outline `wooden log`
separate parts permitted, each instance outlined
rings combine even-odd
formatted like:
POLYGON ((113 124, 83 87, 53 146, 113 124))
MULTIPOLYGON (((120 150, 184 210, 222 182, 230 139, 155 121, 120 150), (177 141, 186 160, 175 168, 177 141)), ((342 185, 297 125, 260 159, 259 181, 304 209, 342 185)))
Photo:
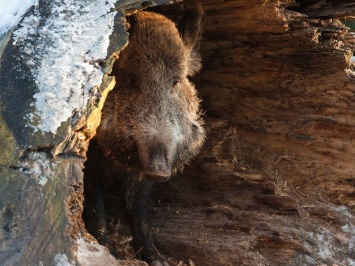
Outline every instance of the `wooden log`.
MULTIPOLYGON (((354 16, 355 6, 347 1, 239 0, 228 1, 212 0, 201 0, 206 14, 205 30, 201 48, 204 65, 203 70, 194 81, 203 101, 208 138, 200 155, 180 174, 167 183, 156 185, 152 202, 152 227, 157 249, 175 265, 355 265, 354 181, 355 130, 354 123, 354 67, 350 60, 355 41, 353 32, 344 25, 342 19, 354 16)), ((1 146, 4 151, 0 156, 0 265, 70 264, 145 265, 134 260, 134 253, 129 249, 130 231, 115 199, 114 189, 106 198, 112 236, 126 261, 116 261, 86 233, 81 216, 83 205, 83 183, 86 179, 81 170, 88 143, 99 121, 99 110, 112 81, 108 76, 97 99, 92 94, 85 113, 79 112, 63 125, 55 138, 45 134, 31 135, 24 126, 21 115, 2 105, 0 126, 1 146), (94 241, 90 244, 85 239, 94 241)), ((18 104, 21 113, 28 98, 35 93, 28 77, 20 75, 1 83, 0 100, 18 104)), ((0 50, 2 61, 0 71, 1 80, 16 73, 12 67, 11 50, 1 38, 0 50)), ((183 2, 151 9, 178 20, 183 2)), ((123 25, 123 9, 139 7, 141 3, 126 2, 116 20, 116 26, 123 25)), ((117 52, 125 43, 117 32, 111 37, 121 44, 113 53, 117 52)), ((116 55, 107 59, 106 74, 116 55)))
MULTIPOLYGON (((351 61, 354 35, 340 20, 354 14, 354 5, 344 1, 300 1, 300 5, 293 1, 202 1, 206 15, 206 21, 202 49, 204 68, 196 80, 196 85, 202 98, 206 116, 207 142, 200 156, 180 175, 167 184, 161 184, 156 188, 154 217, 153 221, 159 248, 168 256, 198 265, 349 265, 355 264, 353 223, 354 203, 354 101, 354 73, 351 61)), ((167 6, 156 9, 173 18, 177 16, 178 7, 167 6)))
MULTIPOLYGON (((141 7, 143 1, 92 1, 85 3, 78 1, 38 1, 38 5, 30 7, 19 24, 0 36, 0 146, 1 150, 0 161, 0 265, 147 265, 136 260, 120 261, 110 255, 107 249, 100 245, 86 232, 82 217, 84 199, 83 194, 83 165, 89 141, 94 135, 99 124, 101 108, 108 93, 115 85, 114 77, 109 76, 113 62, 128 40, 124 22, 124 10, 141 7), (93 88, 87 88, 86 83, 95 84, 93 88), (102 77, 96 84, 91 80, 102 77), (111 36, 106 35, 113 27, 111 36), (109 36, 112 41, 108 47, 109 36), (67 88, 61 84, 69 84, 67 88), (78 68, 80 73, 74 73, 78 68), (83 46, 88 50, 82 51, 83 46)), ((6 12, 8 7, 0 6, 6 12)), ((166 2, 161 0, 157 4, 166 2)))

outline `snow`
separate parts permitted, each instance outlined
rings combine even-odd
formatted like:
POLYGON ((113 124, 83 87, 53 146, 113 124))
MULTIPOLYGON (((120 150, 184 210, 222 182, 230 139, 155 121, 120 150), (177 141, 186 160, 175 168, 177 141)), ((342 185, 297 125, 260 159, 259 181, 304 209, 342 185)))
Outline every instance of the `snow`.
POLYGON ((56 254, 54 258, 55 266, 71 266, 76 265, 71 263, 70 263, 67 256, 65 255, 67 254, 56 254))
POLYGON ((29 9, 32 5, 37 5, 38 1, 39 0, 10 0, 12 1, 4 0, 0 0, 0 36, 7 32, 7 31, 13 27, 18 24, 18 23, 22 17, 29 9))
MULTIPOLYGON (((335 234, 330 229, 326 228, 320 228, 321 231, 317 233, 310 232, 309 235, 311 239, 315 240, 317 257, 318 259, 322 259, 324 261, 333 261, 341 259, 343 264, 346 259, 346 265, 355 266, 355 258, 353 257, 353 253, 355 245, 355 230, 354 217, 349 210, 347 206, 335 206, 331 208, 337 216, 342 217, 342 221, 345 221, 345 225, 339 226, 343 233, 339 233, 335 234), (339 253, 346 254, 350 257, 344 258, 339 258, 339 253)), ((333 265, 337 265, 336 263, 333 265)))
POLYGON ((56 174, 54 172, 56 168, 56 163, 49 159, 47 154, 38 152, 39 153, 33 153, 29 154, 29 156, 28 160, 24 161, 23 161, 21 166, 18 170, 22 171, 33 179, 37 181, 37 182, 40 186, 44 186, 52 175, 56 174))
POLYGON ((36 131, 49 132, 55 133, 58 127, 70 117, 75 110, 84 109, 89 98, 89 93, 92 88, 100 85, 104 74, 96 61, 106 58, 109 41, 109 37, 112 33, 115 14, 114 6, 115 0, 55 0, 50 2, 50 13, 48 18, 43 18, 37 5, 33 13, 24 18, 20 25, 19 29, 14 32, 14 45, 19 46, 22 59, 29 67, 38 90, 34 95, 34 101, 32 105, 36 110, 26 115, 27 125, 36 131))
POLYGON ((333 250, 332 252, 333 242, 334 240, 329 230, 325 229, 323 230, 325 231, 320 234, 316 234, 317 239, 318 243, 318 249, 319 247, 318 255, 320 258, 325 259, 332 258, 333 256, 333 250))
MULTIPOLYGON (((348 249, 350 250, 354 250, 355 246, 355 228, 354 219, 353 215, 349 211, 347 206, 340 206, 334 209, 339 212, 347 218, 347 223, 342 226, 341 228, 343 232, 347 234, 348 238, 348 249)), ((355 258, 354 258, 351 265, 353 265, 355 266, 355 258)))
POLYGON ((92 266, 97 265, 120 265, 118 262, 109 252, 104 246, 100 245, 96 242, 89 242, 82 238, 77 239, 78 248, 77 253, 77 258, 80 265, 92 266))

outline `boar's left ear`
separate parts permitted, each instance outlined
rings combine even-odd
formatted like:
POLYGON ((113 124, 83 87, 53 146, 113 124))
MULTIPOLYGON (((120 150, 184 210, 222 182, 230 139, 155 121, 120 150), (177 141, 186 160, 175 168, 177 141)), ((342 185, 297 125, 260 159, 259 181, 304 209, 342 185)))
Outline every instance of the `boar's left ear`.
POLYGON ((179 24, 179 31, 183 40, 184 44, 185 44, 189 54, 188 65, 188 76, 194 76, 200 70, 202 66, 201 61, 201 56, 199 52, 200 42, 202 35, 202 30, 204 18, 204 12, 201 5, 199 4, 191 8, 186 8, 184 13, 179 24))

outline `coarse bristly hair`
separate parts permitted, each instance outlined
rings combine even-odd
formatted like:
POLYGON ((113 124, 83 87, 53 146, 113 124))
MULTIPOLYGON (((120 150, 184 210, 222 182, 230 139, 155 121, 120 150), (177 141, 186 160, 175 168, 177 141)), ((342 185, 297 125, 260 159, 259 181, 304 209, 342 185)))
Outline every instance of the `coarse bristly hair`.
POLYGON ((202 9, 196 9, 188 11, 182 19, 178 29, 170 19, 155 13, 144 11, 139 11, 130 17, 129 43, 115 63, 113 73, 116 78, 117 83, 113 91, 109 93, 102 112, 102 121, 98 129, 96 138, 105 155, 115 166, 144 174, 145 169, 153 153, 161 152, 172 172, 182 169, 185 164, 198 153, 205 139, 205 132, 202 126, 203 122, 201 117, 200 102, 193 84, 187 79, 197 73, 201 67, 201 58, 198 52, 202 29, 202 22, 203 14, 202 9))

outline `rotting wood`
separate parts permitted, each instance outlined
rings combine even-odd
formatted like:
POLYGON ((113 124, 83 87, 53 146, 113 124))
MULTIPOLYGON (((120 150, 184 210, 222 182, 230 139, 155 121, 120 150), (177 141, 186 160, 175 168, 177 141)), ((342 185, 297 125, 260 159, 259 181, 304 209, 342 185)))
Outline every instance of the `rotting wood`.
MULTIPOLYGON (((196 81, 206 112, 206 125, 208 140, 202 153, 184 172, 167 183, 157 185, 153 201, 152 216, 153 230, 159 250, 177 264, 181 261, 188 265, 285 265, 350 265, 355 263, 354 184, 354 78, 353 65, 349 62, 354 44, 354 33, 345 28, 339 19, 355 16, 354 5, 345 1, 292 1, 269 1, 255 0, 229 1, 203 0, 207 15, 205 33, 202 45, 204 69, 196 81)), ((6 132, 8 154, 1 157, 1 174, 5 181, 14 180, 22 192, 18 194, 5 189, 7 183, 2 183, 0 194, 9 202, 1 201, 0 219, 3 231, 2 237, 13 237, 12 247, 3 241, 1 247, 13 253, 4 259, 11 263, 22 253, 22 262, 38 262, 34 255, 45 256, 43 249, 51 253, 56 242, 48 239, 60 239, 64 251, 77 248, 66 238, 69 234, 76 237, 83 229, 80 218, 82 200, 78 170, 83 160, 64 157, 59 159, 64 162, 60 172, 59 190, 48 191, 42 195, 41 188, 21 172, 20 168, 8 168, 16 162, 13 140, 6 132), (30 199, 42 202, 54 200, 56 208, 52 208, 49 217, 59 217, 52 228, 48 222, 45 208, 30 199), (43 240, 38 242, 33 235, 28 249, 18 253, 28 232, 34 232, 43 240), (32 215, 24 227, 16 214, 29 210, 32 215), (67 204, 72 226, 67 232, 68 217, 57 203, 67 204), (78 189, 64 192, 68 185, 78 189), (40 234, 43 230, 54 235, 40 234), (60 191, 73 197, 66 198, 60 191)), ((173 18, 179 13, 179 5, 156 8, 173 18)), ((77 145, 79 141, 62 149, 83 155, 86 147, 77 145)), ((120 215, 111 202, 112 229, 116 229, 120 215)), ((143 264, 132 260, 132 254, 128 249, 129 265, 143 264)), ((129 233, 122 220, 119 230, 129 233)), ((130 238, 123 235, 123 244, 128 243, 130 238)), ((115 195, 108 195, 107 201, 114 201, 115 195)), ((53 262, 53 258, 49 257, 41 262, 53 262)), ((1 130, 7 127, 1 121, 1 130)))
MULTIPOLYGON (((221 1, 202 1, 207 15, 201 50, 205 67, 195 81, 206 112, 206 125, 208 140, 202 153, 184 172, 167 183, 157 185, 152 212, 154 233, 159 250, 173 260, 200 265, 284 265, 349 265, 355 263, 353 218, 355 199, 353 159, 355 150, 354 90, 355 86, 353 66, 350 62, 355 35, 339 19, 355 15, 354 5, 342 1, 221 1)), ((176 19, 180 8, 178 4, 174 6, 156 7, 157 11, 176 19)), ((113 211, 113 218, 117 220, 119 211, 113 211)))

